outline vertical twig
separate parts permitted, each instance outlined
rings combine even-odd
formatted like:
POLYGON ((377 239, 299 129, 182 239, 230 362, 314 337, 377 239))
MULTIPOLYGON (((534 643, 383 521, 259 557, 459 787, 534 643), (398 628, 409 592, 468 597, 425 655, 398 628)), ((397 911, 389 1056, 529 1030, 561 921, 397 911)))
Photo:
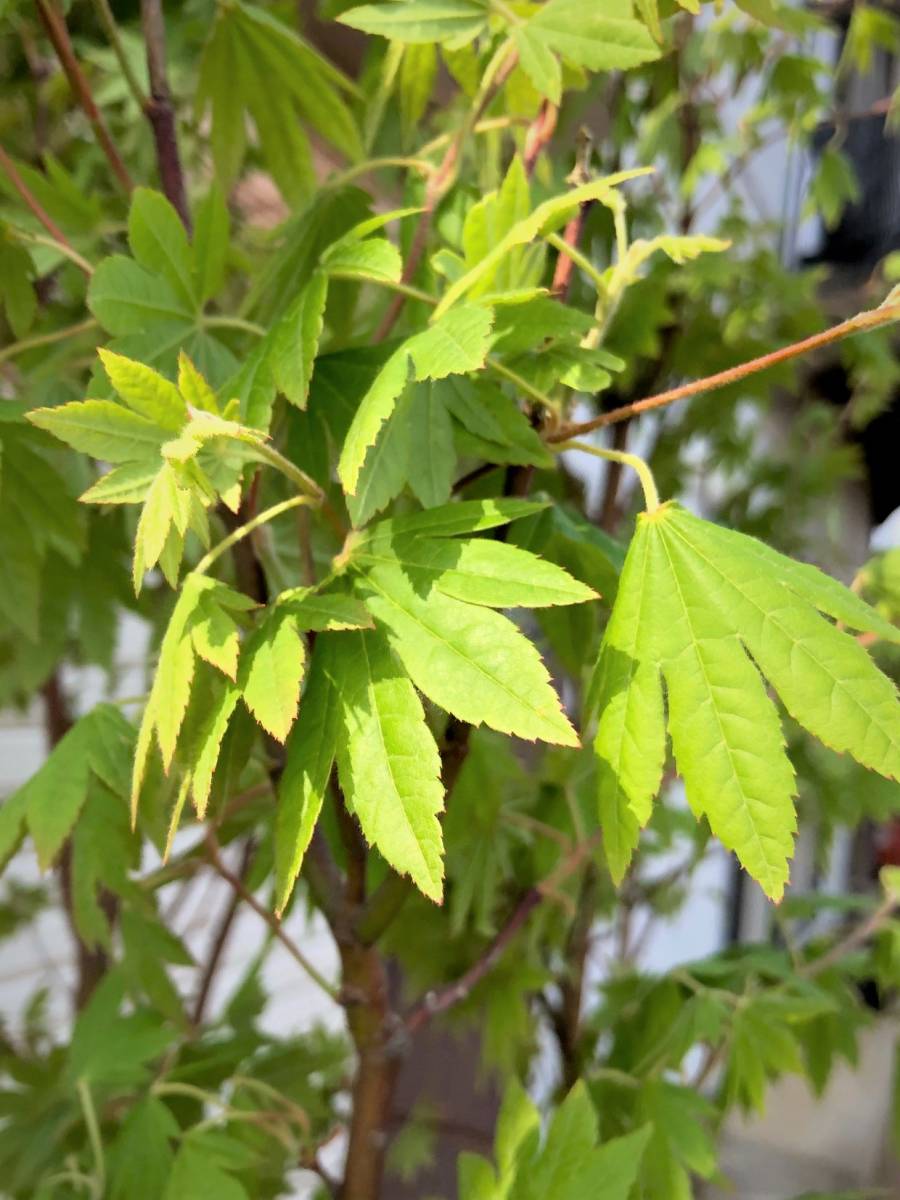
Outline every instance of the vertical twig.
POLYGON ((191 222, 181 161, 178 147, 175 118, 168 81, 166 65, 165 26, 160 0, 141 0, 141 13, 146 49, 150 89, 150 95, 145 104, 144 110, 153 131, 160 177, 164 193, 179 215, 186 229, 190 232, 191 222))
MULTIPOLYGON (((212 940, 208 957, 202 973, 191 1020, 194 1028, 198 1029, 201 1025, 212 986, 241 903, 241 895, 237 890, 232 889, 226 906, 212 940)), ((241 882, 245 883, 255 849, 255 840, 251 837, 245 842, 236 876, 241 882)))
POLYGON ((52 0, 36 0, 38 14, 56 53, 71 88, 88 120, 116 178, 126 192, 130 192, 134 185, 95 101, 88 82, 75 55, 64 16, 57 10, 52 0))
POLYGON ((529 179, 533 174, 540 154, 549 143, 556 128, 558 112, 558 108, 549 101, 545 100, 540 109, 538 115, 528 128, 525 139, 523 158, 523 164, 526 175, 529 179))

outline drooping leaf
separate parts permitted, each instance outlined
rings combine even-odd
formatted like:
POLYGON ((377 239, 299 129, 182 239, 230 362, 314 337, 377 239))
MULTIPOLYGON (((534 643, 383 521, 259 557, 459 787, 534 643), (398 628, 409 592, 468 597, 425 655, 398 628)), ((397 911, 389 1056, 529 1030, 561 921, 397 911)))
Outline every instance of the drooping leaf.
POLYGON ((668 695, 668 724, 676 760, 694 813, 706 816, 712 829, 772 898, 779 899, 786 881, 796 819, 792 799, 794 783, 778 718, 760 673, 771 683, 795 719, 821 740, 891 778, 900 776, 900 707, 893 686, 877 670, 857 641, 825 620, 818 611, 838 613, 856 628, 875 629, 897 641, 898 633, 866 605, 812 568, 793 563, 744 535, 719 529, 671 503, 639 520, 601 656, 601 797, 613 829, 621 822, 614 869, 620 875, 634 845, 634 822, 646 819, 648 797, 657 774, 661 702, 656 671, 662 672, 668 695))
POLYGON ((383 636, 372 630, 329 635, 336 639, 335 681, 338 694, 340 728, 337 750, 339 777, 348 808, 357 816, 366 839, 375 846, 397 872, 408 875, 424 895, 440 904, 443 894, 443 845, 438 814, 443 810, 443 789, 440 779, 440 758, 419 698, 391 652, 383 636))
POLYGON ((286 744, 284 769, 280 783, 275 839, 276 912, 284 912, 299 873, 321 809, 336 753, 340 710, 335 658, 337 643, 332 636, 319 637, 313 650, 298 719, 286 744))
POLYGON ((327 275, 316 271, 309 282, 279 321, 272 333, 270 359, 275 385, 294 404, 305 407, 314 360, 321 334, 327 291, 327 275))

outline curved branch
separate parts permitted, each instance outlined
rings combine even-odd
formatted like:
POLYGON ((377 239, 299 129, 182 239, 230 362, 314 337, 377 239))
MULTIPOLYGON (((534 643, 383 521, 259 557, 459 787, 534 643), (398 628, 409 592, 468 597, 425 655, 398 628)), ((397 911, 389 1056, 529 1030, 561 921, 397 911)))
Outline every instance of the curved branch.
POLYGON ((690 382, 599 415, 588 421, 564 426, 548 434, 546 440, 552 443, 558 443, 666 406, 674 402, 717 389, 739 381, 749 376, 798 357, 857 333, 877 328, 900 319, 900 300, 858 314, 839 324, 812 336, 734 367, 704 378, 690 382))

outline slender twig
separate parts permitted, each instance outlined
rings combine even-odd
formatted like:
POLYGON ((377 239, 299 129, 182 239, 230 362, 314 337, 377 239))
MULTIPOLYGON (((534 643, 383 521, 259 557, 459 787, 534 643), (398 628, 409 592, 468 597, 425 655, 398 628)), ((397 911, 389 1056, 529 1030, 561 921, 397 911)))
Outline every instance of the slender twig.
POLYGON ((2 147, 0 147, 0 167, 33 215, 48 232, 53 240, 60 248, 64 247, 69 256, 89 277, 92 273, 92 268, 74 249, 64 234, 55 223, 30 190, 10 157, 2 147))
POLYGON ((52 44, 71 88, 88 120, 116 178, 126 192, 131 192, 134 184, 93 97, 90 86, 75 55, 64 16, 55 6, 52 0, 36 0, 39 17, 52 44))
POLYGON ((892 919, 900 904, 900 899, 895 895, 891 894, 863 921, 855 927, 826 953, 804 965, 799 972, 804 978, 814 978, 860 948, 885 925, 892 919))
POLYGON ((530 125, 526 133, 523 155, 523 164, 526 176, 530 178, 533 174, 541 153, 550 141, 557 126, 558 108, 551 101, 545 100, 541 106, 537 116, 530 125))
POLYGON ((300 505, 310 503, 310 496, 295 496, 271 506, 231 532, 202 558, 195 569, 195 574, 204 574, 219 557, 258 528, 285 512, 300 505))
MULTIPOLYGON (((488 65, 470 114, 448 146, 440 164, 426 182, 424 207, 419 219, 404 266, 400 282, 406 286, 413 282, 428 244, 435 210, 454 180, 463 148, 467 139, 518 61, 517 51, 505 42, 488 65)), ((385 314, 374 335, 374 340, 380 342, 388 337, 402 312, 407 296, 402 292, 398 292, 385 314)))
MULTIPOLYGON (((240 907, 241 897, 238 891, 232 890, 228 903, 222 915, 212 940, 208 957, 202 973, 192 1015, 192 1023, 195 1029, 200 1027, 205 1013, 206 1006, 214 979, 240 907)), ((245 882, 256 849, 253 837, 246 839, 236 877, 245 882)))
POLYGON ((178 213, 187 231, 192 230, 183 171, 178 147, 175 116, 167 77, 165 31, 161 0, 141 0, 141 16, 145 42, 150 90, 150 95, 144 105, 144 111, 153 131, 159 172, 164 194, 178 213))
POLYGON ((35 233, 21 229, 9 227, 7 231, 10 236, 29 243, 48 247, 71 261, 89 277, 93 274, 94 268, 92 264, 67 243, 63 243, 52 237, 35 233))
POLYGON ((90 318, 79 323, 50 332, 25 338, 0 349, 0 362, 16 357, 31 350, 76 337, 81 334, 98 328, 98 322, 90 318))
POLYGON ((476 986, 492 969, 503 955, 508 946, 525 923, 533 910, 541 903, 544 894, 535 886, 528 890, 519 900, 512 914, 481 956, 459 979, 444 987, 427 993, 411 1010, 406 1017, 406 1026, 409 1033, 414 1033, 425 1025, 433 1018, 465 1000, 476 986))
POLYGON ((860 332, 878 328, 900 318, 900 302, 861 313, 828 329, 785 347, 710 376, 684 384, 653 396, 614 409, 588 421, 565 426, 548 434, 546 440, 552 443, 560 443, 640 414, 664 407, 676 401, 717 389, 739 381, 751 375, 796 358, 860 332))
POLYGON ((428 992, 408 1012, 405 1023, 408 1032, 414 1033, 424 1026, 434 1017, 449 1010, 468 998, 474 988, 494 967, 536 907, 557 891, 561 883, 581 867, 599 843, 600 835, 596 834, 575 847, 543 881, 528 889, 519 899, 510 916, 477 960, 459 979, 441 988, 428 992))
POLYGON ((285 933, 280 921, 263 905, 257 899, 240 878, 228 868, 222 859, 217 841, 210 830, 206 836, 206 850, 210 863, 217 874, 231 886, 240 897, 266 924, 292 957, 315 983, 336 1003, 341 1003, 339 992, 318 970, 289 936, 285 933))

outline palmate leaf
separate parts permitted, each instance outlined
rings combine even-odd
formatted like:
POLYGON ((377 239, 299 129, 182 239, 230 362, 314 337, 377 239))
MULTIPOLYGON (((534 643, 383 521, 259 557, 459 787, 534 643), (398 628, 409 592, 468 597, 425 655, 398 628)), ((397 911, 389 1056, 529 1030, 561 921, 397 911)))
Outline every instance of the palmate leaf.
POLYGON ((597 691, 601 713, 596 745, 600 763, 600 803, 613 876, 621 878, 659 783, 663 743, 662 681, 668 694, 668 727, 678 768, 684 779, 690 805, 774 900, 782 897, 797 822, 793 803, 794 781, 777 712, 766 691, 767 680, 796 720, 826 744, 890 778, 900 778, 900 707, 893 685, 876 668, 857 640, 820 614, 898 642, 900 632, 850 592, 811 566, 795 563, 753 539, 704 522, 672 503, 639 518, 601 651, 597 691))
POLYGON ((286 197, 296 202, 313 192, 315 180, 309 143, 302 124, 309 123, 325 138, 352 159, 361 156, 359 131, 343 96, 353 90, 353 84, 292 29, 259 6, 236 2, 219 10, 203 54, 197 98, 198 114, 210 107, 212 120, 211 143, 218 176, 229 185, 239 172, 246 149, 246 115, 249 110, 257 130, 264 159, 286 197))

